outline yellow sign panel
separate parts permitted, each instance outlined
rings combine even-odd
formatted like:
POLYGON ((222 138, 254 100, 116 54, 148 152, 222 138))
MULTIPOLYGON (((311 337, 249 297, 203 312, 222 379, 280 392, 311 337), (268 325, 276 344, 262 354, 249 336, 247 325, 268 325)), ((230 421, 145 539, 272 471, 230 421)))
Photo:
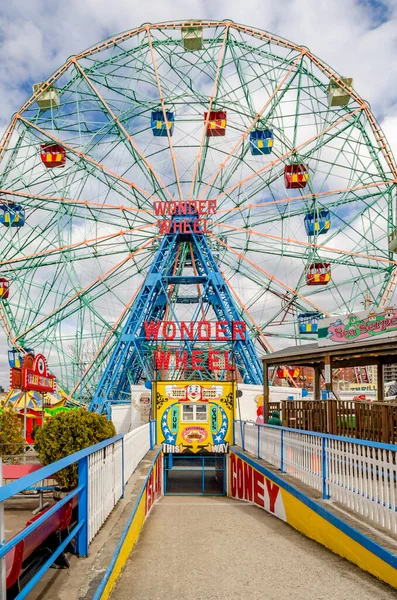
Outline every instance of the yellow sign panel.
POLYGON ((155 382, 155 414, 157 421, 157 441, 163 445, 164 452, 181 453, 188 451, 195 453, 202 451, 214 453, 226 453, 233 439, 233 426, 235 399, 234 382, 194 381, 155 382))
POLYGON ((350 383, 349 386, 350 391, 355 392, 376 392, 377 390, 377 385, 372 383, 350 383))

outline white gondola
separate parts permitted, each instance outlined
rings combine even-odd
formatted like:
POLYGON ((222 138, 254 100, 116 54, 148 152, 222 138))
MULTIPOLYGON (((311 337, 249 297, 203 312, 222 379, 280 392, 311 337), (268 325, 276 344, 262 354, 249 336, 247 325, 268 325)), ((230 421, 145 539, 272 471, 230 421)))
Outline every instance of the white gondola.
POLYGON ((397 229, 396 229, 390 233, 388 237, 388 248, 390 252, 397 252, 397 229))
POLYGON ((190 51, 201 50, 203 45, 203 27, 198 23, 191 23, 191 25, 182 27, 182 36, 184 47, 184 49, 190 51))
MULTIPOLYGON (((343 106, 347 106, 350 100, 350 95, 345 89, 341 87, 335 82, 331 81, 328 86, 327 93, 327 97, 329 106, 334 107, 343 106)), ((341 80, 347 87, 352 88, 353 84, 353 78, 346 78, 342 77, 341 80)))
MULTIPOLYGON (((51 86, 43 92, 37 96, 36 100, 41 110, 46 110, 53 109, 58 107, 60 102, 58 90, 55 87, 51 86)), ((35 94, 45 82, 41 82, 33 85, 33 93, 35 94)))

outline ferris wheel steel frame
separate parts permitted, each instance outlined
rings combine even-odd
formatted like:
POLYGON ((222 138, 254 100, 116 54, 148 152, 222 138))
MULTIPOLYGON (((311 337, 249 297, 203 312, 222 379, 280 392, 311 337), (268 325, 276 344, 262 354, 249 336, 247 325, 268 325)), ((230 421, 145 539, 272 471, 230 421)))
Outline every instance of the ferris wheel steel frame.
MULTIPOLYGON (((386 234, 395 227, 397 168, 389 145, 368 104, 336 73, 307 49, 267 33, 228 21, 184 21, 145 25, 111 38, 71 58, 43 84, 13 117, 0 145, 0 163, 7 158, 0 184, 0 204, 10 197, 32 211, 54 211, 54 216, 63 211, 71 218, 81 219, 78 210, 85 210, 85 219, 96 224, 120 223, 120 230, 86 239, 56 245, 49 238, 49 248, 23 254, 30 241, 10 242, 13 252, 0 262, 0 268, 15 275, 30 268, 32 272, 62 262, 66 254, 73 251, 76 261, 82 261, 94 254, 99 257, 121 254, 116 243, 141 234, 139 247, 135 246, 118 262, 83 286, 79 284, 66 299, 24 327, 10 302, 0 301, 0 316, 11 345, 22 352, 31 335, 44 336, 46 324, 54 329, 80 309, 76 301, 97 300, 107 294, 102 285, 123 273, 126 279, 129 265, 144 275, 149 272, 152 258, 146 251, 163 238, 155 232, 153 201, 213 200, 218 203, 213 225, 219 233, 209 233, 209 240, 224 252, 221 264, 255 284, 261 276, 261 287, 255 297, 266 293, 281 300, 280 308, 260 323, 250 312, 250 302, 255 308, 255 300, 242 300, 229 279, 225 278, 232 304, 243 310, 252 335, 267 352, 270 348, 268 327, 278 319, 282 325, 287 315, 310 309, 327 316, 331 313, 321 304, 322 289, 303 290, 305 269, 294 287, 255 261, 255 252, 288 260, 304 259, 307 264, 315 262, 321 251, 327 253, 327 263, 355 270, 370 290, 373 275, 383 274, 383 282, 373 299, 374 304, 385 306, 392 298, 397 281, 397 264, 392 253, 382 250, 377 239, 371 240, 373 253, 339 247, 331 241, 348 228, 358 235, 371 238, 370 222, 358 231, 354 223, 371 211, 388 221, 386 234), (123 59, 130 52, 121 45, 141 33, 145 36, 158 97, 141 108, 149 111, 157 101, 166 120, 167 106, 178 100, 177 90, 167 95, 160 70, 166 52, 177 43, 173 37, 158 41, 157 35, 196 25, 221 32, 206 41, 210 49, 205 50, 211 63, 212 87, 206 99, 199 98, 206 111, 186 196, 178 166, 177 145, 167 127, 165 152, 176 181, 167 184, 168 172, 161 173, 129 128, 128 118, 117 113, 115 101, 95 78, 95 72, 107 61, 94 60, 98 53, 117 47, 123 59), (276 132, 285 151, 236 180, 235 173, 245 163, 247 138, 266 112, 266 120, 287 118, 276 114, 280 101, 288 96, 295 81, 306 78, 323 90, 324 82, 309 68, 314 65, 319 72, 346 92, 357 105, 352 109, 342 109, 340 116, 303 141, 299 142, 301 116, 298 104, 302 102, 302 88, 298 86, 292 139, 288 140, 282 128, 276 132), (67 128, 56 127, 54 114, 47 118, 53 129, 46 128, 43 115, 28 112, 42 93, 51 88, 69 70, 73 73, 62 93, 83 81, 92 94, 85 102, 97 102, 108 120, 99 135, 106 136, 106 125, 114 135, 112 150, 123 143, 142 175, 140 184, 117 170, 95 156, 94 140, 82 148, 62 137, 67 128), (212 108, 220 105, 220 82, 229 65, 226 58, 229 51, 235 65, 239 64, 238 50, 275 60, 284 73, 259 109, 255 108, 243 68, 236 66, 236 76, 244 93, 250 116, 230 148, 222 150, 222 160, 206 180, 204 170, 210 148, 206 134, 212 108), (304 163, 353 127, 359 132, 379 175, 379 180, 365 183, 360 178, 343 188, 314 190, 284 197, 271 196, 272 186, 279 178, 286 161, 298 158, 304 163), (13 189, 6 185, 8 174, 21 169, 20 156, 28 137, 62 145, 76 174, 81 166, 91 175, 125 200, 125 205, 86 198, 13 189), (338 221, 338 227, 330 231, 323 244, 315 237, 308 241, 261 230, 262 226, 301 216, 313 202, 326 207, 338 221), (230 40, 231 31, 258 40, 265 46, 253 48, 245 38, 230 40), (337 210, 355 202, 360 207, 352 216, 337 210), (236 236, 231 243, 223 238, 223 232, 247 237, 246 245, 236 236), (258 201, 258 194, 265 184, 270 196, 263 202, 258 201), (9 145, 18 126, 23 130, 12 149, 9 145), (291 51, 285 56, 273 54, 273 47, 291 51), (211 49, 218 52, 217 60, 212 60, 211 49), (268 211, 262 215, 254 211, 262 207, 268 211), (387 203, 387 216, 381 203, 385 198, 387 203), (237 225, 232 222, 235 214, 240 220, 237 225), (92 59, 91 66, 81 62, 92 59)), ((98 322, 103 322, 104 334, 83 372, 83 382, 98 380, 117 345, 130 313, 144 285, 143 280, 130 299, 121 301, 122 311, 114 322, 106 323, 97 309, 90 308, 98 322)), ((330 282, 326 289, 336 293, 351 281, 347 273, 346 278, 330 282)), ((234 100, 231 93, 227 107, 229 113, 242 111, 241 100, 234 100)), ((358 302, 363 292, 359 285, 352 284, 350 304, 358 302)), ((360 156, 351 162, 340 167, 360 173, 360 156)), ((350 139, 346 133, 338 158, 351 151, 350 139)), ((67 389, 72 396, 80 387, 80 377, 67 389)), ((277 337, 291 338, 291 334, 279 331, 277 337)), ((39 183, 52 182, 52 173, 39 183)), ((79 122, 75 129, 82 131, 84 126, 79 122)))

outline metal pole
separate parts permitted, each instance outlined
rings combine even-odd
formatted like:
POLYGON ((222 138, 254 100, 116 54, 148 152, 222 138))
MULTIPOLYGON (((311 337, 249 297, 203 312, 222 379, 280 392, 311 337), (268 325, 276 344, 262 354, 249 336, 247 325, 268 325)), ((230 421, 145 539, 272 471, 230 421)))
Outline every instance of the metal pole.
POLYGON ((78 483, 84 487, 78 494, 78 523, 83 525, 78 534, 78 555, 85 558, 88 554, 88 519, 89 521, 88 504, 89 501, 88 496, 88 482, 89 478, 88 455, 78 461, 78 483))
POLYGON ((383 402, 384 400, 384 370, 383 366, 384 365, 379 362, 377 366, 377 401, 379 402, 383 402))
POLYGON ((269 400, 270 392, 269 388, 268 365, 266 362, 263 362, 263 381, 264 385, 263 394, 263 412, 264 424, 268 423, 269 417, 269 400))
POLYGON ((27 425, 26 406, 26 396, 27 392, 25 390, 24 393, 24 424, 23 433, 25 442, 27 441, 26 438, 27 425))

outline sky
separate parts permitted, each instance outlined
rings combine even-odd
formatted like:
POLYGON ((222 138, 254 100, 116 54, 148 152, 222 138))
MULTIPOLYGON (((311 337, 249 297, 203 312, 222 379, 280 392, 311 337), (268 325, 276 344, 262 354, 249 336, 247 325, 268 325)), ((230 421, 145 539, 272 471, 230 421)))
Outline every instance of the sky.
MULTIPOLYGON (((46 79, 71 56, 108 37, 148 22, 153 23, 172 20, 199 19, 231 20, 260 28, 305 46, 342 75, 354 77, 354 88, 368 102, 386 134, 395 155, 397 153, 397 0, 226 0, 152 0, 145 2, 134 0, 69 0, 57 3, 46 0, 22 0, 7 3, 3 0, 0 7, 0 132, 4 130, 13 114, 30 97, 32 84, 46 79)), ((7 347, 4 336, 0 333, 0 384, 7 386, 6 351, 7 347)))

